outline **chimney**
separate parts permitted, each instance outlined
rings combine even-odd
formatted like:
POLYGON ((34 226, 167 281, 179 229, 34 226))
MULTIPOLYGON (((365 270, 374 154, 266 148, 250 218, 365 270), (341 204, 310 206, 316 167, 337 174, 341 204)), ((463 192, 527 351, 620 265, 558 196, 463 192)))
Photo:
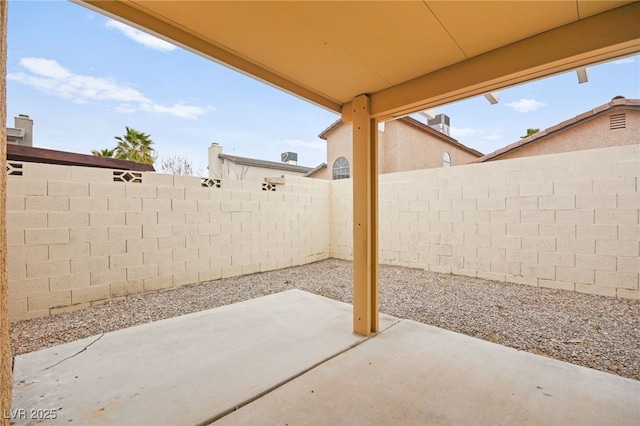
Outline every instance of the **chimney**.
POLYGON ((209 178, 214 179, 218 179, 222 178, 222 159, 218 156, 223 153, 223 148, 217 143, 212 143, 208 150, 208 162, 209 178))
POLYGON ((18 129, 24 129, 25 133, 23 140, 19 145, 28 146, 33 146, 33 120, 29 118, 29 116, 24 114, 20 114, 14 118, 14 127, 18 129))
POLYGON ((284 163, 288 164, 297 165, 297 153, 293 152, 286 152, 281 154, 281 161, 284 163))
POLYGON ((443 114, 438 114, 432 119, 428 119, 428 125, 432 128, 441 132, 449 136, 450 134, 450 119, 447 115, 443 114))

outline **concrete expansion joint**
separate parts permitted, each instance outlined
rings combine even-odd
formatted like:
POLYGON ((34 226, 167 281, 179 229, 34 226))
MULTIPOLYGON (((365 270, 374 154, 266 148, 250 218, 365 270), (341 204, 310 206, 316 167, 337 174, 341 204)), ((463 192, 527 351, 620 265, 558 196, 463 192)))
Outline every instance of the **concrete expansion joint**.
POLYGON ((197 426, 205 426, 210 425, 245 406, 261 398, 294 380, 304 375, 314 369, 362 344, 367 341, 388 330, 403 321, 402 319, 398 319, 383 330, 365 337, 361 340, 334 354, 318 362, 311 366, 263 391, 248 399, 227 409, 196 425, 197 426))
POLYGON ((87 345, 82 349, 74 354, 67 357, 50 366, 45 368, 43 371, 45 371, 54 367, 60 364, 65 361, 74 357, 85 351, 92 345, 101 339, 105 334, 106 333, 102 333, 101 335, 97 337, 97 338, 87 345))
POLYGON ((402 319, 397 319, 397 320, 384 329, 375 334, 369 337, 373 337, 387 331, 398 324, 404 320, 402 319))

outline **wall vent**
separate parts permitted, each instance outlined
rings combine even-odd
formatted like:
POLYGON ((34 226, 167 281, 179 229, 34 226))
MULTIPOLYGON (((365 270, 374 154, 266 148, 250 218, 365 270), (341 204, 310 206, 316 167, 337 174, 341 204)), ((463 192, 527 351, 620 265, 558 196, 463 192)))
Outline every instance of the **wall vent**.
POLYGON ((625 113, 622 113, 618 114, 614 114, 610 115, 610 130, 622 129, 626 128, 626 115, 625 113))
POLYGON ((220 179, 202 178, 201 179, 201 185, 202 187, 215 188, 221 188, 221 181, 220 179))
POLYGON ((262 185, 262 190, 265 191, 276 191, 276 185, 265 182, 263 182, 262 185))
POLYGON ((23 163, 7 162, 6 165, 6 170, 7 176, 23 176, 23 163))
POLYGON ((113 182, 125 182, 138 183, 142 183, 142 173, 138 172, 126 171, 121 171, 113 170, 113 182))

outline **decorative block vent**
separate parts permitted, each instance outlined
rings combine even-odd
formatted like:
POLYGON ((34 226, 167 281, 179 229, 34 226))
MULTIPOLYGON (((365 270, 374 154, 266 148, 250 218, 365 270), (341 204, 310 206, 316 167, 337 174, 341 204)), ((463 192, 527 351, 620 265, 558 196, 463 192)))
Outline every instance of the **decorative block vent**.
POLYGON ((142 183, 142 172, 124 171, 113 171, 113 182, 125 182, 138 183, 142 183))
POLYGON ((6 170, 7 176, 22 176, 23 174, 23 163, 7 162, 6 165, 6 170))
POLYGON ((625 113, 621 113, 619 114, 614 114, 610 115, 610 130, 621 129, 627 128, 626 127, 626 115, 625 113))
POLYGON ((221 188, 221 180, 219 179, 201 178, 201 185, 202 187, 215 188, 221 188))
POLYGON ((262 190, 265 191, 276 191, 276 185, 265 182, 264 182, 260 185, 262 185, 262 190))

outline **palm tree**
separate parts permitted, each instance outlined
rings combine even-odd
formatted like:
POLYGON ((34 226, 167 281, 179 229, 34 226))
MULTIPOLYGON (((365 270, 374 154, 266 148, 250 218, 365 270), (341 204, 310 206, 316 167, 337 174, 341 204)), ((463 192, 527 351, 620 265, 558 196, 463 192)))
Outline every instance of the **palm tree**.
POLYGON ((115 148, 113 149, 101 149, 100 151, 96 150, 92 150, 91 152, 94 156, 105 157, 110 157, 108 158, 114 157, 115 152, 115 148))
POLYGON ((537 128, 528 128, 527 130, 527 134, 525 136, 521 136, 521 138, 525 138, 530 136, 538 132, 540 130, 537 128))
POLYGON ((149 135, 126 126, 126 134, 123 136, 116 136, 115 138, 118 142, 118 143, 115 149, 115 158, 127 160, 145 164, 153 164, 156 159, 155 149, 152 147, 153 143, 149 135))

